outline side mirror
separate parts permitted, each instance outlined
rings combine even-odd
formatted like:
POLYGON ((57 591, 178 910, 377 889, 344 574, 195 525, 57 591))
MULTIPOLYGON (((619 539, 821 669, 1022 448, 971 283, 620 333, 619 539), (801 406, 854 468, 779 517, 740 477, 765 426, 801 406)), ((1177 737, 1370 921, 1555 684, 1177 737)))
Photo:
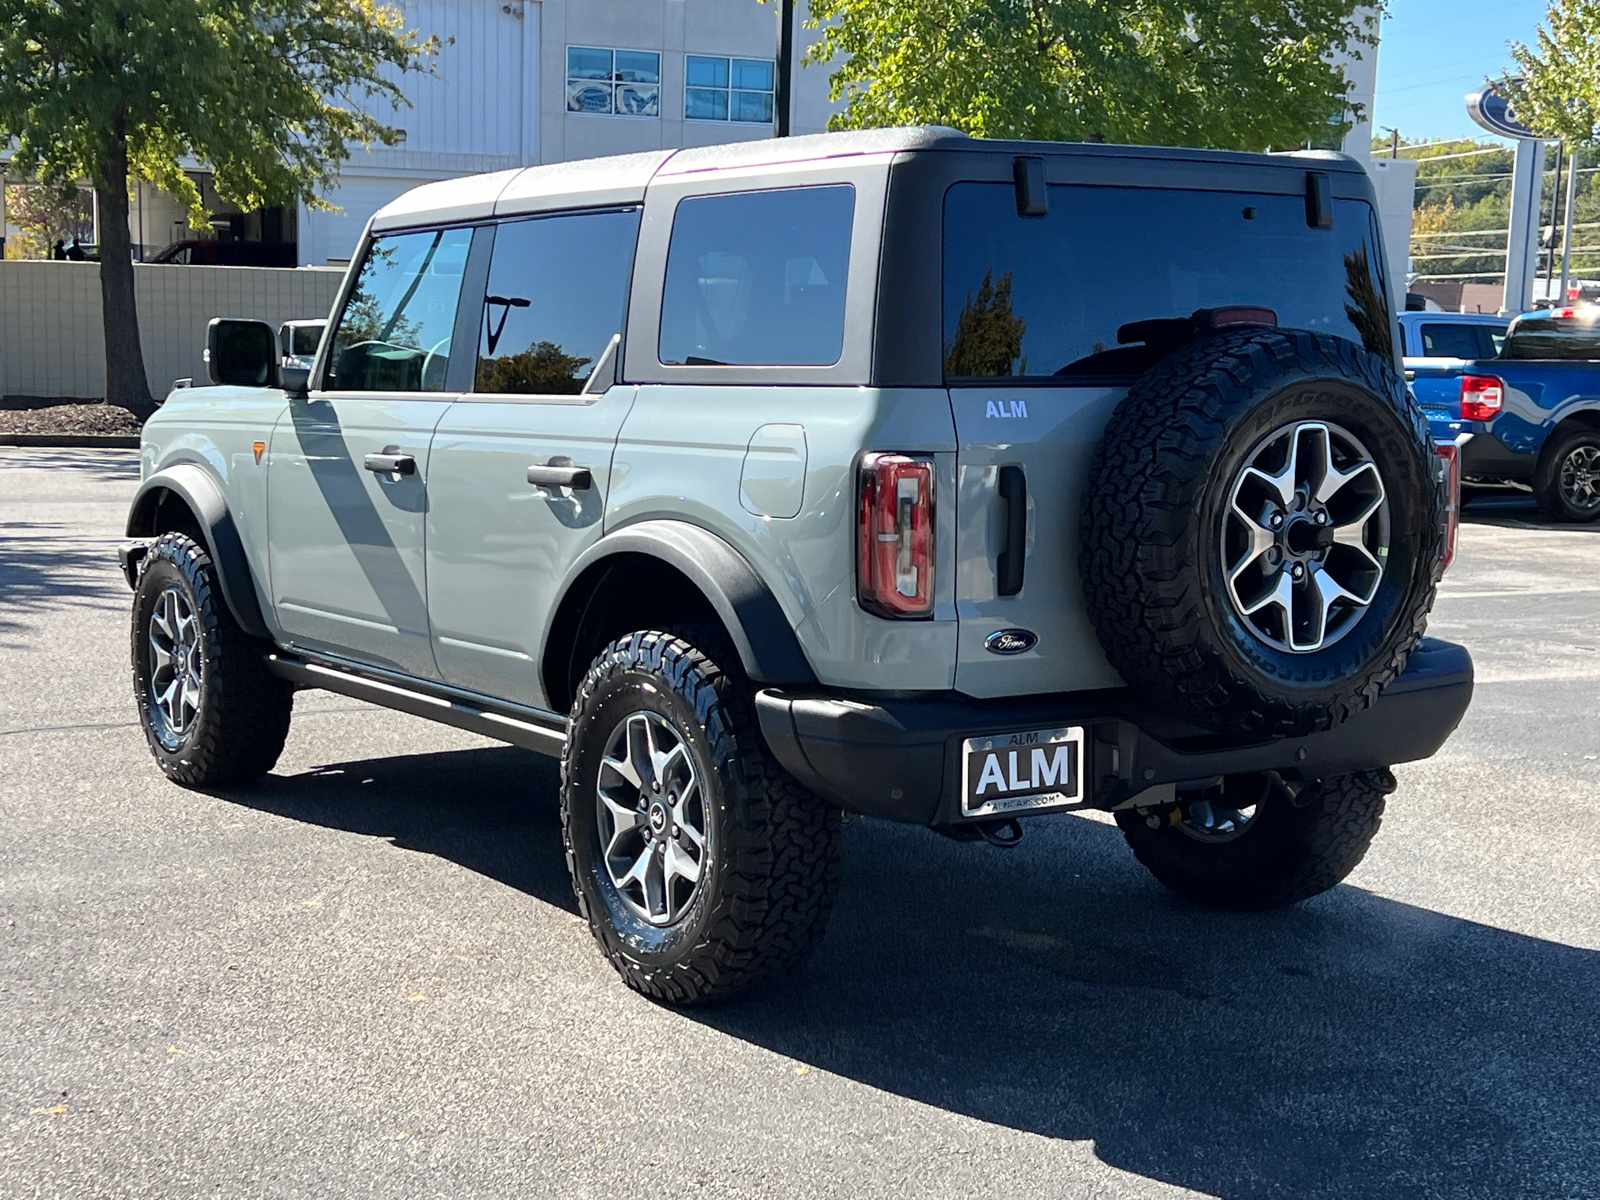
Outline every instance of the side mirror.
POLYGON ((278 347, 277 332, 267 322, 245 319, 213 318, 207 326, 206 355, 210 377, 214 384, 266 387, 278 385, 281 356, 278 347))
POLYGON ((285 364, 280 369, 280 386, 288 396, 296 398, 305 398, 308 394, 311 369, 305 366, 285 364))

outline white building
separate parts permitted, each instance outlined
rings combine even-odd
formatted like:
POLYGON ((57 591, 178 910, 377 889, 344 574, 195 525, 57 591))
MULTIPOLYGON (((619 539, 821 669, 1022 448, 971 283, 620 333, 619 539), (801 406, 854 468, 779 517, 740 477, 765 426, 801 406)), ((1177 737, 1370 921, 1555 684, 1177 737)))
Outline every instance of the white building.
MULTIPOLYGON (((431 75, 409 75, 402 83, 413 107, 376 114, 405 134, 401 145, 358 152, 340 169, 340 186, 327 197, 340 212, 300 207, 295 224, 301 264, 317 265, 348 259, 368 218, 376 209, 419 183, 472 173, 634 151, 771 137, 779 5, 751 0, 402 0, 406 25, 440 40, 431 75)), ((798 0, 791 132, 798 134, 823 130, 829 114, 827 68, 799 64, 813 34, 801 26, 807 7, 798 0)))

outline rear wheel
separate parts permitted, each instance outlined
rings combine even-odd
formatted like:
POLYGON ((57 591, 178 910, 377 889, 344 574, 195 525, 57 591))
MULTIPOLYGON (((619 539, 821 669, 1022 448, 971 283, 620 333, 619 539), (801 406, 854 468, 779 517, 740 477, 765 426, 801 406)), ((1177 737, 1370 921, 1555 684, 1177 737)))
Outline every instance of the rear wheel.
POLYGON ((1117 821, 1136 857, 1167 887, 1195 902, 1216 908, 1258 910, 1286 906, 1326 891, 1344 879, 1361 860, 1379 828, 1387 794, 1395 788, 1392 775, 1382 770, 1340 776, 1292 790, 1274 774, 1230 776, 1213 788, 1179 795, 1176 805, 1117 813, 1117 821))
POLYGON ((613 641, 592 665, 577 692, 562 762, 561 806, 567 857, 577 900, 601 949, 629 986, 657 1000, 683 1005, 721 1000, 794 967, 823 935, 837 884, 840 841, 839 811, 807 791, 772 759, 761 738, 747 685, 738 677, 736 656, 712 631, 687 631, 685 636, 647 630, 613 641))
POLYGON ((213 563, 204 547, 183 534, 167 533, 152 544, 144 560, 134 597, 131 652, 136 699, 142 728, 159 767, 176 784, 198 788, 250 781, 270 771, 286 742, 294 690, 266 670, 265 657, 271 646, 244 633, 223 601, 213 563))
POLYGON ((1600 516, 1600 429, 1577 427, 1554 435, 1540 460, 1534 483, 1534 492, 1540 511, 1547 519, 1577 523, 1593 521, 1600 516))

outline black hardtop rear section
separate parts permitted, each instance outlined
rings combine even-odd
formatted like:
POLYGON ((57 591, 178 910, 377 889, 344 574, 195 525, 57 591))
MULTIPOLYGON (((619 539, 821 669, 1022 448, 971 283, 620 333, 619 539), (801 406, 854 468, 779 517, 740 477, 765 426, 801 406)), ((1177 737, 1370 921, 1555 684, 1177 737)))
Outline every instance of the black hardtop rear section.
MULTIPOLYGON (((1338 153, 1317 151, 1271 154, 1177 148, 974 139, 952 132, 897 154, 891 167, 883 233, 872 383, 881 387, 943 387, 943 231, 945 191, 961 182, 1018 183, 1018 160, 1042 160, 1045 184, 1164 189, 1303 197, 1308 192, 1308 177, 1325 175, 1332 198, 1364 201, 1376 211, 1375 195, 1368 175, 1357 160, 1338 153)), ((1086 238, 1124 237, 1123 230, 1084 230, 1086 238)))

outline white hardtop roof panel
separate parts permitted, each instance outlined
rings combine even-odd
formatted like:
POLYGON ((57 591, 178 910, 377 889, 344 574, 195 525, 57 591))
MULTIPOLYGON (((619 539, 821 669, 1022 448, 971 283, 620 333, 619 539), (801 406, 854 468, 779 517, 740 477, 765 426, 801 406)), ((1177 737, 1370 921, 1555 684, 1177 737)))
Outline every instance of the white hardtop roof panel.
POLYGON ((601 206, 642 202, 649 181, 675 152, 669 149, 623 155, 556 163, 528 168, 518 173, 499 195, 493 211, 498 216, 543 212, 578 206, 601 206))
POLYGON ((375 230, 409 227, 427 223, 464 221, 485 218, 493 214, 495 201, 501 192, 522 171, 515 169, 486 174, 481 174, 423 184, 406 192, 377 211, 372 218, 371 227, 375 230))

